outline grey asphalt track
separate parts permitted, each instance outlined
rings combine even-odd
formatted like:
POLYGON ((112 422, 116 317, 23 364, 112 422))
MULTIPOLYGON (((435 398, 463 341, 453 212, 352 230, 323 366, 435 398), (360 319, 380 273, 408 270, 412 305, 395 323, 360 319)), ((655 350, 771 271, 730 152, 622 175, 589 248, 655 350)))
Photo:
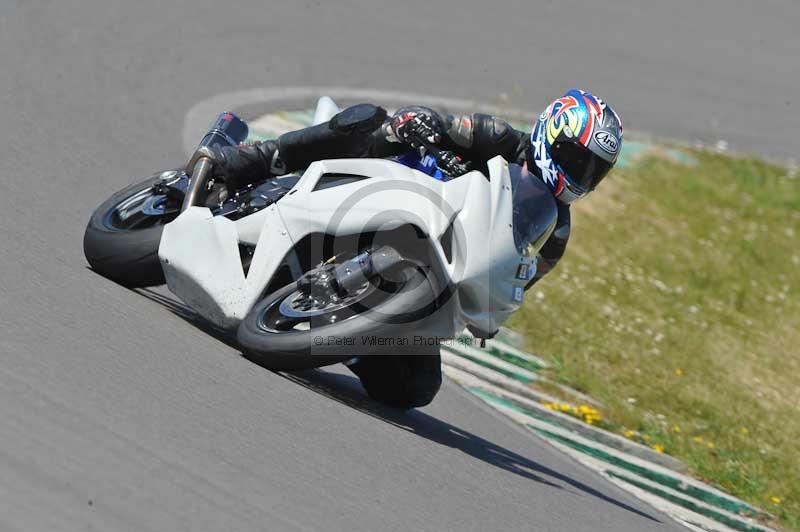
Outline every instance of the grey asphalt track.
POLYGON ((390 2, 251 1, 239 4, 102 0, 46 2, 0 0, 0 244, 0 530, 570 530, 675 530, 676 524, 485 409, 448 382, 432 406, 408 415, 385 410, 364 399, 357 383, 343 372, 311 373, 291 380, 254 365, 156 300, 116 286, 87 270, 81 248, 83 228, 92 209, 114 191, 156 169, 174 166, 184 157, 181 135, 186 113, 196 102, 233 90, 282 85, 336 85, 401 90, 490 101, 507 92, 514 106, 541 105, 571 84, 589 87, 620 109, 630 128, 691 140, 728 140, 733 148, 787 159, 797 150, 800 38, 795 30, 800 8, 788 1, 732 2, 721 0, 644 3, 624 0, 599 3, 504 1, 474 3, 390 2))

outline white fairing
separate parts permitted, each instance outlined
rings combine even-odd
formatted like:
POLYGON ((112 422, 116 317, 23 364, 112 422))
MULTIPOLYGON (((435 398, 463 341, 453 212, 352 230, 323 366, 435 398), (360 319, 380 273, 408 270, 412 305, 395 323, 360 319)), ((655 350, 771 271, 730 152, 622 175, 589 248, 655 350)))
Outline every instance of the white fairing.
POLYGON ((326 96, 322 96, 317 103, 313 120, 313 125, 320 124, 329 120, 335 115, 341 111, 332 99, 326 96))
POLYGON ((205 318, 224 328, 234 328, 261 297, 270 280, 298 241, 309 234, 356 235, 366 232, 388 230, 408 224, 418 227, 430 240, 441 268, 456 289, 454 304, 446 307, 452 314, 452 327, 439 333, 451 337, 469 323, 485 331, 494 331, 519 307, 527 278, 518 276, 520 263, 528 266, 522 270, 532 270, 531 258, 523 256, 516 250, 512 230, 512 194, 508 163, 499 156, 489 161, 490 180, 476 170, 445 183, 393 161, 378 159, 341 159, 315 162, 306 170, 292 192, 270 207, 234 222, 223 217, 213 217, 207 208, 191 207, 164 228, 159 254, 169 289, 205 318), (314 191, 324 174, 347 174, 367 177, 358 181, 314 191), (239 252, 239 242, 257 246, 248 273, 244 275, 239 252), (439 239, 453 223, 452 258, 448 261, 439 239))

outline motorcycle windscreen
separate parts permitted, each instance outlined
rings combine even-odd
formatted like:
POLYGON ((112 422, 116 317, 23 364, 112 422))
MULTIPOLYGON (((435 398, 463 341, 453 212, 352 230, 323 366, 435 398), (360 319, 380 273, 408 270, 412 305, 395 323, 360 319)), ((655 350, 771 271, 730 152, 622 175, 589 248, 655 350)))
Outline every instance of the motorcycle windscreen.
POLYGON ((510 163, 509 168, 512 187, 513 215, 513 234, 517 251, 524 256, 532 256, 536 254, 550 235, 557 221, 558 211, 555 198, 545 184, 539 179, 528 172, 526 168, 510 163))

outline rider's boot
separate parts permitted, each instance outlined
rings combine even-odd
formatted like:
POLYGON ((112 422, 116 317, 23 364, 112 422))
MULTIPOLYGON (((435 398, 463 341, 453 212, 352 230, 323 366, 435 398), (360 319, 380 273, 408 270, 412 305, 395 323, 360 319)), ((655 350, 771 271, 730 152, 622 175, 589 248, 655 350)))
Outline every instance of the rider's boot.
POLYGON ((218 148, 218 163, 220 172, 224 177, 227 187, 234 190, 249 184, 265 180, 277 175, 286 174, 286 167, 278 151, 278 144, 275 140, 242 145, 218 148))
POLYGON ((265 180, 284 173, 305 168, 313 162, 321 159, 364 156, 370 145, 369 136, 382 125, 386 117, 386 110, 370 104, 359 104, 348 108, 335 115, 330 121, 281 135, 277 140, 217 148, 213 156, 228 188, 234 190, 248 184, 265 180))
POLYGON ((281 135, 277 140, 280 157, 287 167, 291 169, 306 168, 311 162, 323 159, 361 157, 367 153, 370 143, 370 137, 383 123, 387 115, 385 109, 369 104, 358 104, 345 109, 326 122, 281 135))

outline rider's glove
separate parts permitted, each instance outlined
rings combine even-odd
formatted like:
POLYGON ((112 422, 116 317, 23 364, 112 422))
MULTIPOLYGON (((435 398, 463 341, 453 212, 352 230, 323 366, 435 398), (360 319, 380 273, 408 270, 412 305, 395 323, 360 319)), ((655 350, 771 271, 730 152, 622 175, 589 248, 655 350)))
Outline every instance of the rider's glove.
POLYGON ((472 168, 472 164, 468 161, 464 161, 462 158, 450 151, 441 151, 436 154, 437 167, 449 177, 457 177, 469 172, 472 168))
POLYGON ((407 107, 401 109, 396 112, 391 121, 391 128, 395 136, 401 141, 417 149, 425 144, 437 145, 441 140, 442 136, 442 128, 441 123, 436 113, 429 109, 422 107, 407 107))

